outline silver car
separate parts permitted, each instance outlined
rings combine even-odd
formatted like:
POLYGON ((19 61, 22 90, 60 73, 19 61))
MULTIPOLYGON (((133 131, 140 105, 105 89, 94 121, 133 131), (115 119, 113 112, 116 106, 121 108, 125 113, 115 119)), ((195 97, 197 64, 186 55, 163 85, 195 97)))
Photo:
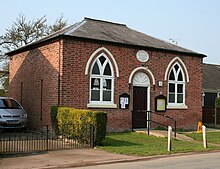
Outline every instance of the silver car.
POLYGON ((21 105, 15 100, 11 98, 7 97, 0 97, 0 128, 25 128, 27 125, 27 114, 21 105))

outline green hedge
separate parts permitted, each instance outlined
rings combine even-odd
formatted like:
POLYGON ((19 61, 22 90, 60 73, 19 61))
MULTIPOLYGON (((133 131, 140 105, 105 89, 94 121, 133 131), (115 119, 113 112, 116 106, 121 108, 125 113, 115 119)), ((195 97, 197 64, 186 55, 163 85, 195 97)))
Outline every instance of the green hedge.
POLYGON ((216 97, 215 103, 215 107, 218 108, 220 108, 220 97, 216 97))
POLYGON ((68 107, 62 107, 55 106, 51 107, 51 116, 52 126, 55 131, 57 134, 65 132, 68 132, 72 134, 72 137, 74 137, 85 134, 85 127, 89 125, 89 124, 93 124, 95 126, 94 137, 95 145, 99 145, 104 139, 106 135, 107 115, 105 112, 88 110, 76 109, 68 107))
POLYGON ((57 118, 58 107, 59 108, 58 106, 52 106, 51 109, 51 119, 52 127, 56 134, 58 135, 59 133, 58 125, 57 118))

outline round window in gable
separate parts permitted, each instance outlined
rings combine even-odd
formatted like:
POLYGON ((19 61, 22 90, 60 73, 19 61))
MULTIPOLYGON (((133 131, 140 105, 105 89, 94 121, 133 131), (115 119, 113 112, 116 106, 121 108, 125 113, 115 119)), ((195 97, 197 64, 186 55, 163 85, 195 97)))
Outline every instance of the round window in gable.
POLYGON ((136 55, 137 59, 141 62, 144 63, 148 61, 149 59, 149 55, 146 51, 142 50, 139 50, 136 55))

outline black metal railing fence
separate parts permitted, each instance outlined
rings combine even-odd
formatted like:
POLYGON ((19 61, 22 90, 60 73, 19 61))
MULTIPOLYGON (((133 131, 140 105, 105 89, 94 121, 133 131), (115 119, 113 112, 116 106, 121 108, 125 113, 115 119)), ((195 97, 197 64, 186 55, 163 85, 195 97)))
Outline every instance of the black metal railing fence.
POLYGON ((176 128, 176 120, 174 118, 167 115, 158 113, 152 111, 148 111, 146 112, 147 116, 147 122, 148 136, 150 132, 150 123, 154 123, 162 126, 168 128, 168 125, 157 121, 156 120, 152 120, 150 117, 150 113, 151 114, 167 119, 168 119, 172 122, 169 124, 173 129, 174 133, 174 137, 176 138, 177 129, 176 128))
POLYGON ((33 152, 40 151, 56 150, 61 149, 81 148, 90 147, 94 147, 94 126, 89 124, 75 124, 73 125, 63 125, 61 130, 58 133, 50 129, 49 130, 49 126, 39 126, 29 127, 26 129, 0 129, 0 154, 13 153, 33 152))

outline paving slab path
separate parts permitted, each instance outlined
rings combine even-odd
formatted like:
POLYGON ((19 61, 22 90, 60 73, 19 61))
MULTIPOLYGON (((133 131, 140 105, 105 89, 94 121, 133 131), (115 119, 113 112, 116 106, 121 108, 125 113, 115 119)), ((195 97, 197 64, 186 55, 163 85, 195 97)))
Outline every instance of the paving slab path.
MULTIPOLYGON (((176 133, 176 137, 175 139, 183 141, 193 142, 194 143, 203 144, 202 141, 195 140, 192 138, 187 136, 182 133, 176 133)), ((168 136, 168 132, 165 130, 150 130, 149 135, 156 136, 156 137, 160 137, 164 138, 168 136)), ((207 132, 220 132, 220 130, 218 129, 207 128, 207 132)), ((146 130, 140 130, 135 132, 142 133, 148 134, 148 131, 146 130)), ((207 143, 209 144, 207 145, 220 146, 220 144, 211 143, 207 143)), ((174 131, 173 133, 173 139, 174 137, 174 131)))
POLYGON ((101 150, 93 149, 71 149, 71 150, 49 151, 50 152, 35 153, 24 155, 14 156, 10 156, 2 158, 0 158, 0 169, 48 169, 63 168, 67 168, 73 166, 85 166, 90 164, 107 163, 129 160, 134 160, 138 158, 139 157, 134 156, 115 154, 106 152, 101 150))

